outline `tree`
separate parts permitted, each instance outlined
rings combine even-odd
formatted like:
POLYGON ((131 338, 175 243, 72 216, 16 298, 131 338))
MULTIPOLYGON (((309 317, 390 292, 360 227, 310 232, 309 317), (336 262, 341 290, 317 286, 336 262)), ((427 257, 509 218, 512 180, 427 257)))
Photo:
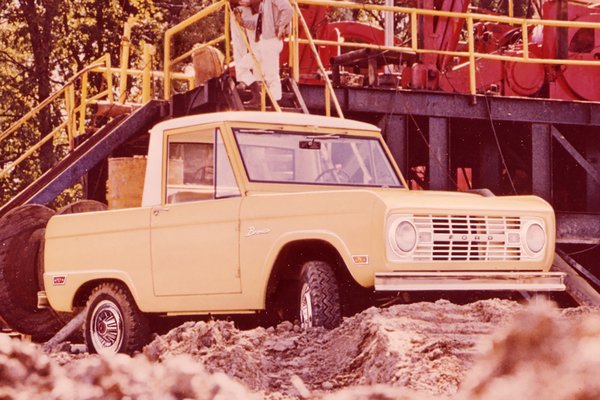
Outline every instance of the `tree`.
MULTIPOLYGON (((62 85, 76 72, 105 53, 109 53, 114 64, 118 59, 123 24, 131 14, 137 18, 138 23, 133 32, 132 42, 137 43, 143 39, 149 42, 157 42, 161 38, 164 26, 165 9, 155 5, 153 0, 83 0, 75 2, 64 0, 0 0, 0 23, 3 28, 0 32, 0 98, 4 99, 0 107, 0 132, 5 129, 62 85)), ((34 121, 9 140, 0 143, 0 168, 6 165, 27 147, 50 133, 63 117, 63 110, 49 107, 40 112, 34 121)), ((55 150, 51 141, 41 149, 38 162, 29 163, 12 175, 10 179, 3 179, 1 197, 2 203, 54 163, 55 150)), ((140 51, 132 53, 132 63, 140 59, 140 51)))

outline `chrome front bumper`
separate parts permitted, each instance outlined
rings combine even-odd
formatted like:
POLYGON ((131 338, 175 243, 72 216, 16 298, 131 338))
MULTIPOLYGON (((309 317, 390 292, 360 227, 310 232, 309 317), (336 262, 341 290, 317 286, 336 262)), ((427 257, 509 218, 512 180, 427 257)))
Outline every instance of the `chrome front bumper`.
POLYGON ((479 291, 563 291, 567 289, 564 283, 565 274, 561 272, 469 272, 461 271, 459 272, 392 272, 375 274, 375 291, 464 291, 468 290, 479 291))

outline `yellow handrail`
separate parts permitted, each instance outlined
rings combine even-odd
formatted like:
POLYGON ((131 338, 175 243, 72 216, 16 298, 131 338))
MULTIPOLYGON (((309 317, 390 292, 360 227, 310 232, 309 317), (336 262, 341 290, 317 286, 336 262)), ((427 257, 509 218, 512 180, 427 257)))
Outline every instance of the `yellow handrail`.
MULTIPOLYGON (((528 28, 532 26, 544 26, 574 28, 585 28, 600 29, 600 23, 592 22, 529 19, 474 13, 465 13, 403 7, 393 7, 371 4, 353 3, 345 1, 317 0, 294 0, 299 4, 337 8, 360 9, 374 11, 388 11, 410 15, 410 28, 411 36, 410 47, 400 46, 388 46, 364 43, 351 43, 316 39, 311 42, 321 46, 342 46, 352 48, 367 48, 394 51, 402 53, 447 55, 467 58, 469 64, 470 94, 476 94, 476 59, 486 59, 516 62, 557 65, 600 66, 600 60, 587 60, 536 58, 530 57, 528 46, 528 28), (423 49, 418 47, 418 27, 420 15, 464 19, 467 26, 468 44, 468 51, 423 49), (483 21, 509 24, 519 26, 523 40, 523 47, 522 56, 475 52, 473 29, 474 21, 483 21)), ((297 39, 297 43, 308 43, 311 41, 305 39, 297 39)))
POLYGON ((0 170, 0 178, 4 178, 12 171, 24 161, 31 156, 62 130, 66 129, 68 145, 71 151, 74 147, 74 141, 75 137, 79 132, 83 132, 85 125, 85 110, 87 105, 96 97, 100 98, 105 96, 109 99, 112 92, 112 79, 107 82, 107 89, 98 95, 88 99, 88 74, 103 65, 108 71, 110 68, 110 60, 108 55, 104 55, 81 70, 72 77, 59 89, 48 97, 0 134, 0 143, 14 134, 30 120, 36 116, 40 111, 49 106, 55 101, 63 97, 65 113, 65 120, 52 130, 52 131, 30 147, 14 161, 8 163, 8 166, 0 170), (76 106, 75 84, 80 77, 82 82, 81 87, 80 104, 76 106), (77 118, 77 113, 79 113, 79 121, 77 118))
POLYGON ((474 40, 473 23, 473 19, 469 17, 467 20, 468 41, 469 73, 469 82, 470 92, 473 96, 476 92, 476 68, 475 61, 474 40))
POLYGON ((532 25, 540 25, 560 27, 581 28, 592 28, 596 29, 600 28, 600 23, 571 21, 516 18, 497 15, 476 13, 465 13, 450 11, 445 11, 395 6, 389 6, 359 3, 355 3, 346 1, 320 0, 296 0, 298 4, 315 5, 336 8, 361 9, 375 11, 390 11, 403 14, 414 14, 428 16, 449 17, 454 18, 465 19, 471 17, 475 20, 504 23, 514 25, 521 25, 524 21, 528 21, 532 25))
MULTIPOLYGON (((446 55, 469 58, 470 54, 469 51, 435 50, 425 49, 417 49, 415 50, 411 47, 378 45, 365 43, 340 42, 328 40, 317 39, 313 39, 314 44, 322 46, 340 46, 359 49, 365 48, 369 49, 395 51, 404 53, 421 54, 429 54, 446 55)), ((475 58, 483 58, 487 59, 507 61, 527 63, 550 64, 578 65, 585 66, 600 66, 600 61, 593 61, 569 59, 556 59, 536 58, 516 56, 512 56, 490 53, 482 53, 474 51, 473 54, 475 58)), ((298 39, 298 43, 308 44, 310 42, 306 39, 298 39)))
POLYGON ((173 63, 171 59, 171 40, 174 35, 182 31, 200 20, 224 7, 229 2, 226 0, 221 0, 203 9, 191 17, 167 30, 165 34, 164 45, 164 88, 163 99, 169 99, 171 92, 171 67, 173 63))
POLYGON ((63 129, 68 125, 68 120, 62 123, 51 132, 30 148, 18 158, 12 162, 9 163, 11 164, 0 171, 0 179, 5 177, 26 159, 36 152, 38 150, 46 143, 53 138, 56 133, 63 129))
POLYGON ((122 38, 121 46, 120 69, 119 96, 118 101, 122 104, 126 102, 127 96, 127 87, 128 75, 127 71, 129 63, 130 49, 130 41, 132 28, 135 23, 135 17, 129 17, 127 21, 124 25, 124 32, 122 38))
MULTIPOLYGON (((469 92, 476 95, 476 59, 485 59, 535 64, 559 65, 600 66, 600 60, 557 59, 530 57, 528 36, 530 28, 534 26, 545 26, 569 28, 585 28, 600 29, 600 23, 588 22, 515 18, 509 4, 508 16, 458 12, 395 6, 390 6, 329 0, 290 0, 295 10, 292 22, 292 32, 289 43, 289 58, 292 75, 297 81, 300 77, 298 50, 299 44, 309 44, 321 70, 322 65, 314 46, 333 46, 351 48, 367 48, 392 51, 402 53, 444 55, 468 59, 469 77, 469 92), (408 46, 386 46, 370 43, 355 43, 316 39, 311 38, 305 21, 301 20, 307 39, 301 39, 298 34, 301 15, 298 4, 314 6, 406 14, 410 19, 409 29, 411 38, 408 46), (418 42, 419 16, 445 17, 464 20, 467 31, 467 50, 440 50, 420 48, 418 42), (502 23, 516 26, 521 32, 523 46, 522 53, 510 55, 477 52, 475 48, 473 28, 476 21, 502 23)), ((165 35, 164 98, 169 98, 171 90, 171 79, 175 76, 171 69, 172 65, 182 61, 191 55, 193 49, 172 60, 170 46, 173 36, 204 18, 220 10, 228 0, 221 0, 202 10, 192 17, 168 30, 165 35)), ((230 43, 229 24, 225 23, 223 35, 207 43, 215 44, 224 40, 226 49, 226 60, 229 60, 230 43)), ((326 73, 321 72, 327 89, 331 92, 325 95, 325 108, 329 112, 332 89, 326 73)), ((229 19, 229 9, 226 7, 225 22, 229 19)), ((337 112, 341 116, 341 109, 337 112)))
POLYGON ((319 68, 322 74, 326 84, 326 93, 325 97, 326 101, 326 116, 330 115, 329 105, 328 103, 331 97, 333 100, 339 118, 344 118, 344 116, 334 90, 333 86, 323 65, 308 26, 301 12, 296 0, 291 0, 295 12, 298 16, 299 20, 302 24, 306 36, 307 36, 311 50, 317 62, 319 68))
POLYGON ((217 38, 203 44, 201 46, 195 47, 188 51, 182 55, 170 61, 172 65, 176 64, 184 60, 189 57, 196 51, 200 48, 211 46, 212 46, 225 40, 225 35, 222 35, 217 38))
MULTIPOLYGON (((138 77, 142 87, 134 92, 144 104, 152 99, 152 78, 164 78, 164 71, 152 71, 152 58, 155 53, 154 47, 144 43, 143 54, 143 70, 132 69, 128 67, 131 28, 134 21, 130 18, 125 25, 121 51, 121 61, 118 68, 113 68, 111 64, 111 58, 109 54, 105 54, 76 73, 62 86, 6 129, 0 133, 0 143, 15 134, 44 109, 51 106, 61 110, 62 119, 52 131, 32 145, 27 147, 15 160, 7 162, 4 168, 0 168, 0 178, 5 178, 27 159, 40 150, 44 144, 55 138, 55 145, 60 133, 62 143, 68 143, 70 152, 75 148, 75 138, 85 131, 87 107, 92 104, 96 104, 103 100, 114 103, 116 94, 118 103, 126 103, 128 94, 128 77, 138 77), (97 73, 102 74, 106 85, 105 89, 90 96, 89 89, 89 73, 97 73), (119 76, 119 89, 116 93, 113 81, 114 76, 119 76)), ((180 73, 170 73, 170 79, 187 81, 191 88, 193 84, 193 76, 180 73)))
POLYGON ((10 127, 0 134, 0 143, 22 126, 29 120, 47 106, 53 101, 59 97, 66 91, 69 86, 73 85, 76 80, 81 76, 99 66, 99 64, 93 63, 83 69, 77 73, 63 85, 60 89, 44 100, 37 106, 35 107, 22 117, 10 127))
POLYGON ((142 103, 150 102, 151 96, 151 91, 152 69, 152 61, 153 57, 156 53, 156 48, 150 44, 144 43, 143 46, 143 64, 144 68, 142 78, 142 103))

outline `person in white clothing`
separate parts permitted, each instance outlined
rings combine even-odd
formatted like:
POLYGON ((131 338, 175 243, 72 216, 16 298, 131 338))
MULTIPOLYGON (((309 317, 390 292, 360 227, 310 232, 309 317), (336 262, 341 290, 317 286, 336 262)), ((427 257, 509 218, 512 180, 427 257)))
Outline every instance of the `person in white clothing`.
POLYGON ((230 23, 231 41, 232 45, 233 59, 235 63, 236 77, 238 84, 238 88, 243 89, 250 86, 256 80, 253 73, 254 65, 252 58, 247 47, 247 43, 251 46, 252 51, 256 51, 255 47, 256 26, 259 13, 253 12, 253 7, 258 10, 259 0, 230 0, 233 13, 230 23), (246 35, 247 40, 244 40, 242 34, 246 35))
MULTIPOLYGON (((265 81, 275 100, 280 100, 282 96, 282 91, 279 73, 279 55, 283 47, 283 39, 289 35, 292 15, 292 8, 288 0, 263 0, 260 7, 256 29, 256 35, 258 39, 255 52, 263 74, 265 81)), ((254 73, 255 80, 259 82, 262 79, 255 68, 254 73)))

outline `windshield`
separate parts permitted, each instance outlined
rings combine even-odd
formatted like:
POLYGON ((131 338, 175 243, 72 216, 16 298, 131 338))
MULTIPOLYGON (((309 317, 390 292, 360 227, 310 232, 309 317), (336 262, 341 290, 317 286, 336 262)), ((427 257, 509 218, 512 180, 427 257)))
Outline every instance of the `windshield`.
POLYGON ((248 176, 251 181, 280 183, 319 184, 353 186, 402 187, 401 182, 386 155, 379 140, 375 138, 353 136, 317 135, 312 136, 305 133, 289 131, 276 131, 245 129, 233 129, 248 176))

